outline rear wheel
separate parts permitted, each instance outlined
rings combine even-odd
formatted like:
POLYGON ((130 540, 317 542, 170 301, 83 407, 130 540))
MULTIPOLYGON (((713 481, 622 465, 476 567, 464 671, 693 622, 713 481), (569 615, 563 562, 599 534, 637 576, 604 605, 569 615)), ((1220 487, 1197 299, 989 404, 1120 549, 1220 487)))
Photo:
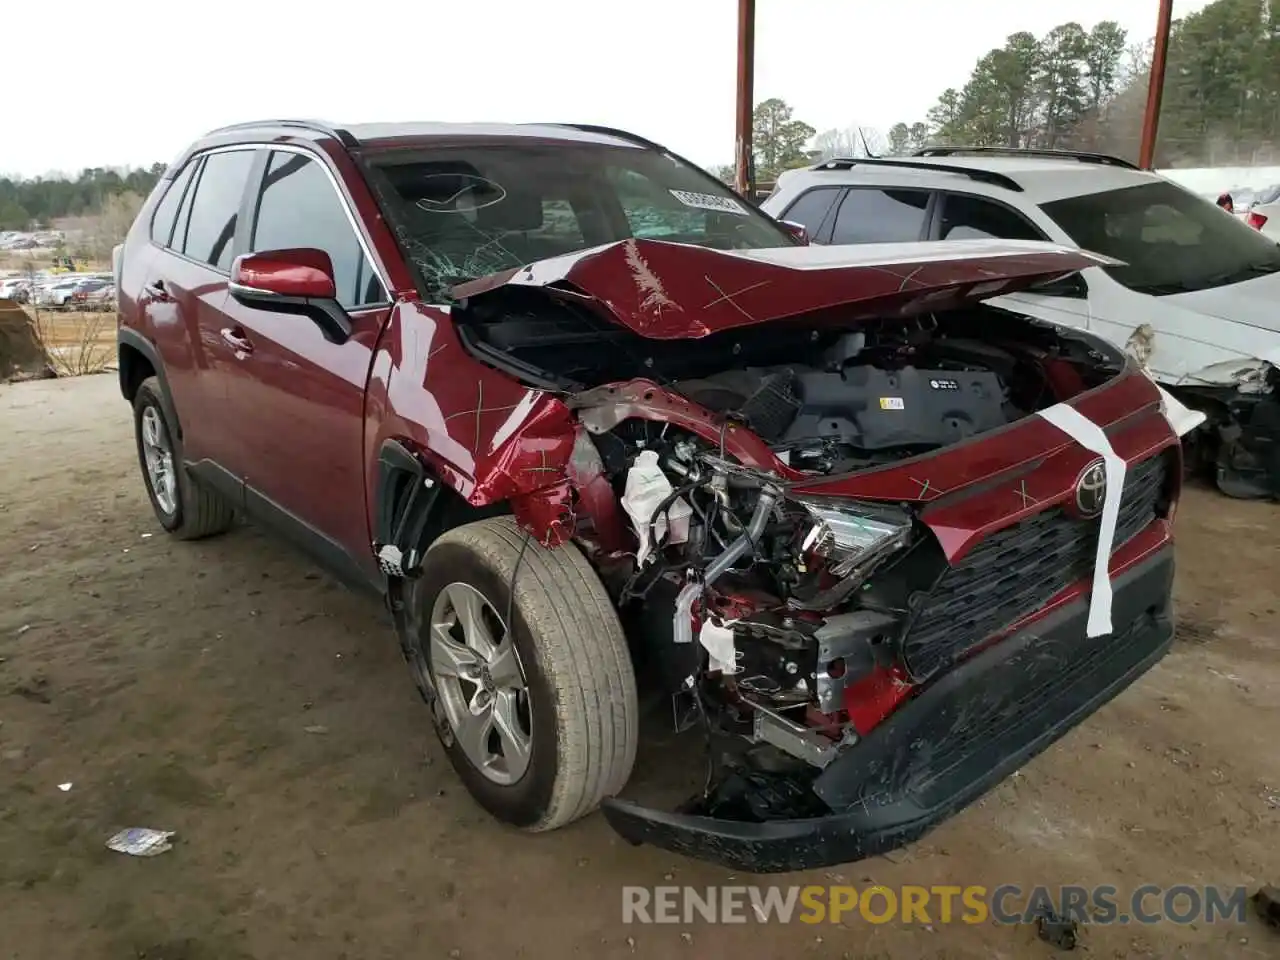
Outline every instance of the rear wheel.
POLYGON ((624 786, 633 766, 638 736, 638 710, 635 677, 621 626, 605 589, 583 555, 571 544, 550 550, 531 540, 509 517, 495 517, 458 527, 440 537, 425 554, 422 576, 410 583, 407 599, 413 660, 419 684, 433 709, 437 729, 451 762, 474 798, 497 819, 534 832, 555 829, 586 815, 624 786))
POLYGON ((139 386, 134 401, 135 434, 140 464, 147 492, 157 518, 164 529, 179 539, 193 540, 224 533, 234 522, 234 512, 231 506, 212 491, 200 484, 183 469, 180 445, 175 427, 166 416, 158 379, 150 376, 139 386))

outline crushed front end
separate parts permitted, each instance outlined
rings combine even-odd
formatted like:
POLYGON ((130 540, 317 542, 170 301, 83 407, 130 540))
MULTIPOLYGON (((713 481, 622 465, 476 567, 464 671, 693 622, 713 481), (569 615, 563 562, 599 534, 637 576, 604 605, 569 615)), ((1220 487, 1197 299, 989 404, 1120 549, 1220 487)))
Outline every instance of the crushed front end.
MULTIPOLYGON (((602 804, 607 821, 624 837, 749 871, 776 872, 851 861, 905 844, 959 810, 1125 688, 1161 657, 1171 643, 1172 518, 1181 476, 1180 449, 1155 386, 1134 361, 1087 333, 1050 326, 976 302, 996 273, 951 261, 936 287, 916 294, 934 313, 883 299, 851 322, 836 304, 784 322, 761 322, 757 302, 736 301, 753 323, 732 323, 695 337, 670 272, 658 269, 663 248, 642 246, 646 283, 670 339, 644 336, 640 323, 601 325, 602 302, 616 313, 622 298, 610 288, 593 297, 590 274, 554 274, 555 290, 485 286, 456 312, 472 349, 539 378, 561 395, 578 429, 568 469, 573 542, 589 557, 618 606, 642 684, 670 702, 677 730, 701 731, 708 743, 704 787, 676 811, 657 810, 617 797, 602 804), (1086 437, 1061 426, 1075 417, 1104 439, 1105 456, 1086 437)), ((894 298, 920 270, 905 266, 885 296, 894 298)))
POLYGON ((618 798, 603 805, 608 821, 627 839, 763 873, 856 860, 909 842, 965 805, 1035 755, 1143 673, 1167 650, 1172 637, 1170 602, 1173 560, 1167 525, 1180 463, 1162 419, 1148 415, 1117 434, 1113 445, 1130 463, 1110 563, 1112 631, 1088 637, 1089 579, 1097 551, 1099 523, 1074 513, 1074 483, 1094 458, 1074 444, 1044 454, 1000 482, 946 490, 946 464, 912 463, 913 476, 925 469, 941 492, 887 501, 844 495, 855 484, 784 484, 678 440, 666 454, 675 496, 690 505, 692 546, 637 570, 622 587, 621 604, 646 609, 644 640, 676 702, 675 716, 712 734, 708 787, 677 812, 657 811, 618 798), (661 640, 656 639, 666 611, 673 618, 661 640))

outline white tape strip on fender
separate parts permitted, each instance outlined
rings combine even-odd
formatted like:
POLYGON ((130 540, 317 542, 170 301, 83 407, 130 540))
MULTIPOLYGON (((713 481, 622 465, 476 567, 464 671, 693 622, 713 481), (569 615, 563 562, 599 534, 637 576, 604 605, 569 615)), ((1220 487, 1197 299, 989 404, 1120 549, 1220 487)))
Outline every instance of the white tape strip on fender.
POLYGON ((1125 460, 1116 454, 1103 430, 1073 407, 1060 403, 1038 414, 1085 448, 1103 458, 1107 484, 1101 516, 1090 606, 1086 633, 1089 638, 1112 633, 1112 590, 1109 568, 1127 466, 1125 460))

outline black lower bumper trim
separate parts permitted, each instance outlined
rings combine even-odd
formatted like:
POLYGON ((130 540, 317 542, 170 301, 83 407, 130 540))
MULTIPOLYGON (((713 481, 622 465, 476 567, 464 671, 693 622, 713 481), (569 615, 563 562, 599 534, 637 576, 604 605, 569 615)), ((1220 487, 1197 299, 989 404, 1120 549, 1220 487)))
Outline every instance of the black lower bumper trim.
POLYGON ((909 843, 954 814, 1046 748, 1141 676, 1168 651, 1174 634, 1170 600, 1174 564, 1171 546, 1115 579, 1112 614, 1117 631, 1104 637, 1086 638, 1087 599, 1073 603, 973 657, 933 682, 814 780, 813 790, 833 812, 813 818, 750 822, 659 811, 616 798, 602 804, 606 819, 617 832, 634 844, 646 843, 739 870, 768 873, 835 865, 880 854, 909 843))

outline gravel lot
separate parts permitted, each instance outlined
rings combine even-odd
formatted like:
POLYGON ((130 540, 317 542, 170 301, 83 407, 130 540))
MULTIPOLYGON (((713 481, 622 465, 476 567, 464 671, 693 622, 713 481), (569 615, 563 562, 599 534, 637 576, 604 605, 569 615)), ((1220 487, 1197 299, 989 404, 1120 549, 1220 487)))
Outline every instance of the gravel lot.
MULTIPOLYGON (((622 844, 597 815, 555 834, 527 837, 494 825, 464 795, 433 736, 378 605, 331 583, 305 560, 248 527, 197 545, 169 542, 154 522, 139 479, 129 414, 111 375, 0 387, 0 957, 39 960, 146 957, 167 960, 579 957, 1030 958, 1054 955, 1027 927, 867 925, 623 926, 621 885, 734 883, 718 868, 622 844), (132 859, 103 849, 105 839, 121 825, 177 830, 176 848, 155 859, 132 859)), ((778 882, 954 884, 1239 884, 1280 883, 1280 598, 1280 506, 1227 501, 1207 489, 1190 489, 1178 514, 1180 639, 1172 654, 1136 686, 979 803, 902 854, 778 882)), ((1091 927, 1081 937, 1090 957, 1276 957, 1280 936, 1252 918, 1246 926, 1091 927)), ((680 780, 658 725, 642 744, 639 787, 676 791, 680 780)), ((675 750, 698 774, 696 744, 675 750)))

